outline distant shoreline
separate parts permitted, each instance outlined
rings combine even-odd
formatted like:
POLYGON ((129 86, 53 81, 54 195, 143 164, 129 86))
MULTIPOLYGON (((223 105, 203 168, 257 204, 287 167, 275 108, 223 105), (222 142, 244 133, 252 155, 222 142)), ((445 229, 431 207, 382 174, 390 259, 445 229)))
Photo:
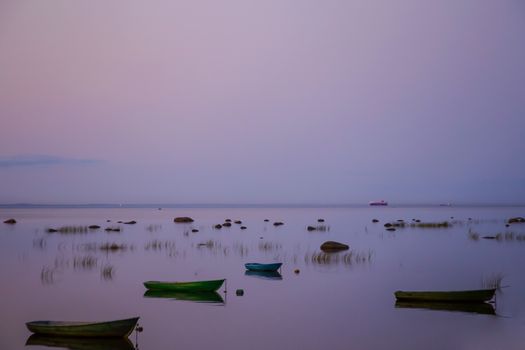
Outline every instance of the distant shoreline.
MULTIPOLYGON (((0 209, 96 209, 139 208, 235 208, 366 208, 371 207, 367 204, 216 204, 143 204, 112 204, 108 203, 96 204, 41 204, 19 203, 13 204, 0 204, 0 209)), ((381 207, 382 208, 403 208, 418 207, 441 208, 474 207, 525 207, 525 204, 487 203, 465 203, 446 206, 436 204, 420 203, 422 204, 399 203, 381 207)))

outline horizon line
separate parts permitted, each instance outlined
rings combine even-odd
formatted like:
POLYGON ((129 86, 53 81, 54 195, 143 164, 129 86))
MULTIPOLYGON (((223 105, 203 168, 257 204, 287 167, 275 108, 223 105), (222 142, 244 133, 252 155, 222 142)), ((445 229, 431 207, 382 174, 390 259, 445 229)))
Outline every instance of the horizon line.
MULTIPOLYGON (((4 203, 0 204, 0 208, 6 209, 7 208, 272 208, 276 207, 285 208, 334 208, 357 207, 370 207, 369 203, 364 203, 360 202, 358 203, 74 203, 4 203)), ((385 207, 412 207, 416 206, 421 207, 486 207, 490 206, 505 207, 525 207, 525 203, 499 202, 471 202, 443 203, 437 202, 433 203, 413 202, 403 202, 395 203, 390 203, 385 207)))

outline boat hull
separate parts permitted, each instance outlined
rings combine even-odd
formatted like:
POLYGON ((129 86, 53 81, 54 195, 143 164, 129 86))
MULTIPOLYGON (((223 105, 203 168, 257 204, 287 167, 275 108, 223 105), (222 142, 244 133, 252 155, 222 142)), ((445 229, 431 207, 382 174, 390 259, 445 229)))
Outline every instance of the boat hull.
POLYGON ((471 303, 461 302, 440 302, 418 301, 396 301, 395 306, 397 308, 422 309, 427 310, 431 310, 453 312, 473 313, 477 314, 492 315, 496 315, 494 307, 490 304, 485 302, 476 303, 470 302, 471 303))
POLYGON ((114 350, 135 350, 135 348, 128 338, 121 337, 117 338, 98 338, 92 337, 88 338, 84 337, 59 337, 33 334, 26 340, 26 346, 34 345, 67 349, 74 350, 105 350, 109 349, 114 350))
POLYGON ((252 271, 277 271, 282 265, 282 263, 261 264, 259 264, 261 263, 249 263, 245 264, 245 269, 252 271))
POLYGON ((151 298, 160 298, 178 300, 183 301, 187 301, 199 303, 222 304, 224 303, 224 300, 216 291, 195 292, 165 291, 166 290, 148 290, 144 293, 144 297, 151 298))
POLYGON ((165 291, 196 292, 212 292, 216 291, 221 287, 225 280, 224 278, 220 280, 197 281, 193 282, 177 282, 155 281, 150 281, 144 282, 144 285, 148 290, 165 291))
POLYGON ((26 323, 27 328, 32 332, 36 334, 51 336, 74 337, 127 337, 134 329, 138 321, 139 317, 114 321, 102 322, 74 322, 52 321, 35 321, 26 323))
POLYGON ((480 290, 447 291, 396 291, 395 294, 396 299, 402 301, 427 301, 446 302, 479 303, 489 301, 494 297, 495 289, 484 289, 480 290))

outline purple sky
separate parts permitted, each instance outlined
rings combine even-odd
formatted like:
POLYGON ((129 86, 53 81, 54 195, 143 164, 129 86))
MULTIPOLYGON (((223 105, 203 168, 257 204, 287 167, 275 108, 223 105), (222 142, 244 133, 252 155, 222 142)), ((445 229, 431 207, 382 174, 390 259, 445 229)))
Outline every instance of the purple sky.
POLYGON ((82 1, 61 0, 45 1, 1 0, 0 11, 0 203, 24 202, 45 203, 361 203, 383 198, 395 203, 485 202, 524 203, 525 192, 525 4, 522 0, 362 1, 341 0, 189 1, 88 0, 82 1))

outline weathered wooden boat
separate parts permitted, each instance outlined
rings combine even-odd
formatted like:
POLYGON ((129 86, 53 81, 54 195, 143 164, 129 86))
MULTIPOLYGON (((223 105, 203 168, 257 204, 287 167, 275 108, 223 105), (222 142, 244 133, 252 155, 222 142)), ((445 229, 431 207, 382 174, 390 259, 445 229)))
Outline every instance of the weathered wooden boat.
POLYGON ((143 283, 145 287, 150 290, 173 291, 198 292, 215 291, 219 289, 222 285, 226 279, 221 279, 219 280, 196 281, 190 282, 178 282, 156 281, 148 281, 143 283))
POLYGON ((431 301, 454 302, 480 303, 491 300, 494 296, 496 289, 481 289, 479 290, 471 290, 449 291, 396 291, 395 296, 397 300, 410 301, 431 301))
POLYGON ((92 338, 78 337, 61 337, 45 336, 36 334, 32 334, 26 341, 26 346, 34 345, 59 348, 73 350, 135 350, 135 348, 128 338, 121 337, 117 338, 98 338, 90 337, 92 338))
POLYGON ((277 271, 282 265, 282 263, 271 263, 267 264, 255 263, 246 263, 245 266, 247 270, 254 271, 277 271))
POLYGON ((471 302, 467 303, 463 302, 439 302, 417 301, 396 301, 395 306, 396 308, 400 308, 421 309, 442 311, 457 312, 471 313, 487 315, 495 315, 496 313, 494 308, 491 304, 484 302, 475 303, 471 302))
POLYGON ((281 274, 277 271, 258 271, 246 270, 245 273, 246 276, 250 276, 269 280, 281 280, 283 279, 281 274))
POLYGON ((189 301, 199 303, 224 304, 224 300, 221 295, 214 291, 196 292, 181 292, 177 291, 155 290, 148 290, 144 293, 144 297, 151 298, 160 298, 178 300, 185 301, 189 301))
POLYGON ((134 329, 138 321, 139 317, 113 321, 99 322, 77 322, 55 321, 34 321, 26 323, 27 328, 32 332, 36 334, 54 336, 77 337, 127 337, 134 329))

